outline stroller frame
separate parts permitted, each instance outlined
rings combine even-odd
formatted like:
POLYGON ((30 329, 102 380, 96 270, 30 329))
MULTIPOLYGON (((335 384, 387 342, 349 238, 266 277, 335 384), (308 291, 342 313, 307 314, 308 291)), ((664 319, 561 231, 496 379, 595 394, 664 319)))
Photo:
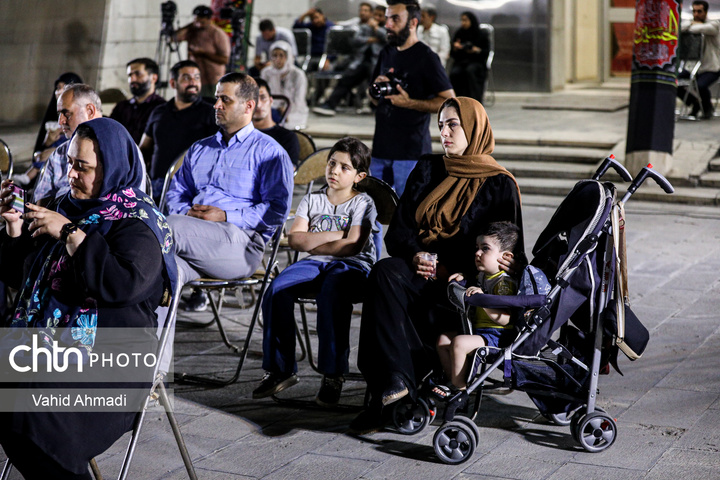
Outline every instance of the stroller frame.
MULTIPOLYGON (((433 436, 433 445, 438 459, 449 464, 460 464, 471 458, 479 440, 479 430, 473 420, 479 411, 483 391, 512 386, 513 372, 511 359, 540 361, 552 367, 554 372, 563 374, 583 393, 575 395, 563 392, 514 387, 531 395, 563 400, 574 406, 561 413, 542 414, 558 425, 569 425, 574 439, 588 452, 602 452, 613 444, 617 435, 615 420, 596 404, 608 305, 615 290, 615 248, 613 222, 622 206, 649 175, 669 194, 674 190, 667 180, 648 165, 634 179, 611 155, 604 160, 591 180, 583 180, 575 187, 595 183, 600 190, 601 201, 593 218, 585 227, 585 232, 559 267, 550 292, 546 295, 507 296, 475 295, 471 304, 480 307, 498 308, 519 307, 530 310, 518 335, 511 345, 505 348, 481 347, 475 353, 480 362, 480 371, 468 384, 466 390, 461 390, 442 400, 445 405, 442 424, 433 436), (586 332, 592 341, 589 366, 574 356, 568 348, 549 338, 558 329, 563 337, 572 315, 553 328, 552 309, 562 292, 568 287, 570 279, 584 263, 590 272, 589 324, 586 332), (632 182, 626 194, 617 203, 615 186, 610 183, 601 184, 600 179, 609 168, 613 168, 624 180, 632 182), (533 335, 539 335, 541 343, 533 351, 539 353, 522 355, 514 353, 533 335), (576 366, 587 373, 581 384, 561 364, 576 366), (599 279, 594 276, 590 255, 599 248, 598 255, 602 256, 602 267, 597 270, 599 279), (470 394, 477 392, 473 409, 469 416, 455 414, 468 405, 470 394), (491 373, 504 366, 504 382, 490 378, 491 373), (541 355, 549 348, 558 360, 541 355), (548 328, 542 332, 544 337, 537 332, 544 326, 548 328)), ((423 430, 437 415, 438 405, 423 383, 416 403, 398 402, 394 408, 393 419, 399 433, 414 434, 423 430)), ((461 299, 465 315, 468 310, 461 299)))

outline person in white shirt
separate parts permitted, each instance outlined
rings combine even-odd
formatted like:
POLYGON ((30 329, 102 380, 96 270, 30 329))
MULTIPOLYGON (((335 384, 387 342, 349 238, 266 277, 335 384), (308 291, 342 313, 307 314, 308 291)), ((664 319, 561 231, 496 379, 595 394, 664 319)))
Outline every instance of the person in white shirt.
POLYGON ((422 8, 421 13, 420 25, 417 31, 419 39, 430 47, 439 57, 443 66, 445 66, 449 57, 450 51, 450 38, 448 26, 435 23, 437 16, 437 11, 433 6, 427 5, 422 8))
POLYGON ((713 119, 712 97, 709 87, 720 78, 720 21, 707 19, 708 2, 701 0, 692 1, 693 22, 687 26, 683 26, 682 30, 693 33, 701 33, 704 37, 704 49, 700 67, 698 71, 697 80, 699 99, 691 94, 685 99, 686 87, 678 86, 677 93, 678 97, 685 100, 687 104, 692 107, 691 116, 698 118, 701 112, 704 119, 713 119))

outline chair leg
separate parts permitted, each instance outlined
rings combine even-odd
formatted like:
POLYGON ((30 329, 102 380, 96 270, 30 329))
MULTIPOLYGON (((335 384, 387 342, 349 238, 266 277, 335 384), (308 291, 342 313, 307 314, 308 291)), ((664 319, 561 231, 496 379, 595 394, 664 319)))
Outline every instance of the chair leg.
POLYGON ((95 459, 96 458, 94 458, 90 460, 89 465, 92 473, 95 480, 103 480, 103 476, 102 475, 95 459))
POLYGON ((126 480, 128 475, 130 465, 132 461, 137 443, 139 435, 150 399, 150 395, 148 395, 144 402, 142 409, 137 416, 133 428, 130 441, 126 450, 125 457, 123 461, 121 471, 118 480, 126 480))
POLYGON ((312 353, 312 346, 311 346, 309 330, 305 305, 301 303, 300 308, 301 319, 305 336, 305 341, 307 350, 307 354, 308 360, 312 369, 316 372, 322 374, 319 370, 312 353))
POLYGON ((163 382, 161 381, 158 385, 157 391, 159 398, 159 400, 165 410, 169 422, 179 449, 182 458, 189 477, 192 480, 197 480, 197 478, 192 461, 188 452, 173 410, 171 405, 163 382))
POLYGON ((0 474, 0 480, 7 480, 12 470, 12 465, 9 459, 7 459, 5 463, 2 471, 0 474))
POLYGON ((220 310, 222 304, 224 289, 221 289, 219 300, 220 304, 220 309, 218 306, 210 294, 209 297, 209 302, 214 316, 214 320, 218 328, 223 341, 227 347, 231 349, 236 352, 240 352, 240 348, 230 342, 223 326, 220 319, 220 310))

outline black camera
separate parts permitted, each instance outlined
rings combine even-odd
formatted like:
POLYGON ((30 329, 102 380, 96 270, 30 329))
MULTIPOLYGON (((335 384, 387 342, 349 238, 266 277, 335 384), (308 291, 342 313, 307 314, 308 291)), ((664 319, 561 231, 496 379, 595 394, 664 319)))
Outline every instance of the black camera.
POLYGON ((385 73, 389 80, 390 81, 372 83, 369 88, 370 96, 376 99, 380 99, 390 95, 395 95, 399 94, 397 87, 399 86, 406 91, 407 87, 407 83, 404 76, 397 75, 392 72, 385 73))
POLYGON ((176 3, 171 0, 167 0, 161 4, 161 15, 162 21, 161 32, 166 35, 171 36, 173 33, 173 25, 175 18, 177 14, 177 7, 176 3))

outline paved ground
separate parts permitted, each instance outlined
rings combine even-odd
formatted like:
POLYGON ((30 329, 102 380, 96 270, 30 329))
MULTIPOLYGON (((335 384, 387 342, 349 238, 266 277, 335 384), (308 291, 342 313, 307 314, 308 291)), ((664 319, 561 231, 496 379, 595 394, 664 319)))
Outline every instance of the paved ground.
MULTIPOLYGON (((720 465, 720 376, 717 369, 720 352, 720 327, 717 296, 720 290, 720 212, 717 208, 629 202, 627 218, 631 297, 634 311, 651 331, 651 342, 645 355, 635 363, 621 358, 622 377, 616 373, 600 378, 599 404, 617 419, 618 435, 616 444, 601 454, 586 453, 572 440, 568 428, 553 426, 540 416, 525 394, 517 392, 487 396, 476 422, 481 427, 478 451, 470 462, 457 466, 444 465, 435 458, 431 443, 437 424, 414 436, 404 436, 390 431, 361 437, 347 435, 347 425, 356 413, 351 409, 330 411, 277 404, 271 400, 252 401, 250 393, 261 376, 259 331, 253 338, 245 367, 237 384, 219 389, 175 385, 175 407, 200 479, 382 479, 386 478, 525 479, 705 479, 717 478, 720 465)), ((576 132, 624 135, 623 113, 544 112, 545 120, 518 108, 498 105, 489 109, 496 130, 532 131, 548 136, 576 132)), ((187 479, 165 417, 157 406, 149 412, 129 477, 135 479, 187 479)), ((176 370, 215 374, 233 371, 238 359, 221 344, 216 330, 179 329, 176 339, 176 370)), ((558 197, 524 196, 524 214, 528 252, 560 201, 558 197)), ((280 395, 285 399, 312 400, 321 379, 303 361, 300 365, 301 384, 280 395)), ((243 338, 249 322, 249 310, 225 306, 222 316, 233 340, 243 338)), ((117 475, 124 444, 122 440, 97 460, 107 479, 117 475)), ((720 120, 694 124, 687 134, 705 142, 716 137, 720 120)), ((343 402, 355 408, 362 403, 364 383, 347 382, 343 402)), ((0 129, 0 136, 23 135, 22 129, 0 129)), ((352 335, 356 340, 360 321, 353 319, 352 335)), ((193 316, 209 320, 209 312, 193 316)), ((353 349, 350 360, 354 369, 356 353, 353 349)))

